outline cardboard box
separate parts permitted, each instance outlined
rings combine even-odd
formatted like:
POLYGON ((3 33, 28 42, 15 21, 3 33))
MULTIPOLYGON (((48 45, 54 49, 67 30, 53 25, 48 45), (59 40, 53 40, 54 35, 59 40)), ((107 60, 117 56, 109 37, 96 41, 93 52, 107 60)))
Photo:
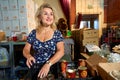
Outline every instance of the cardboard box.
POLYGON ((116 71, 120 70, 120 63, 99 63, 97 67, 99 75, 100 75, 103 80, 117 80, 115 78, 110 75, 110 72, 114 70, 118 70, 116 71))
POLYGON ((87 38, 89 39, 84 39, 83 42, 83 46, 87 45, 88 44, 93 44, 99 46, 99 39, 97 38, 87 38))
POLYGON ((94 37, 99 38, 99 31, 94 29, 86 29, 88 30, 84 30, 83 33, 83 39, 92 38, 94 37))
POLYGON ((0 32, 0 41, 6 40, 5 39, 5 32, 0 32))
POLYGON ((99 74, 98 75, 97 65, 102 62, 102 63, 106 63, 107 61, 108 60, 102 57, 97 54, 94 54, 90 56, 86 61, 87 67, 91 75, 91 76, 95 77, 93 76, 98 76, 99 74))

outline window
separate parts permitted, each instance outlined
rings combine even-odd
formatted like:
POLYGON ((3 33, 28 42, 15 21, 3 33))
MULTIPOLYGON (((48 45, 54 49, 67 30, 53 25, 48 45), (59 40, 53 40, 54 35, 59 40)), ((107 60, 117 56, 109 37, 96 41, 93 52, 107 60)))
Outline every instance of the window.
POLYGON ((80 27, 78 28, 84 28, 84 27, 88 28, 99 29, 99 23, 98 18, 98 14, 83 14, 82 17, 82 19, 80 23, 80 27))

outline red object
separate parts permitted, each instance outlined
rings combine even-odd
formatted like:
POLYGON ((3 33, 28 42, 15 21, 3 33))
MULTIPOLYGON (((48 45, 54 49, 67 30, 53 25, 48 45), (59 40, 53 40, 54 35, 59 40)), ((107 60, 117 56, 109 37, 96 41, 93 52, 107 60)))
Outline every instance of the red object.
POLYGON ((75 78, 76 74, 75 70, 73 69, 68 69, 67 72, 67 78, 75 78))
POLYGON ((86 63, 84 59, 79 59, 78 64, 78 66, 84 66, 85 68, 86 64, 86 63))
POLYGON ((114 39, 110 38, 112 39, 107 38, 106 37, 104 41, 107 42, 109 42, 111 39, 112 43, 115 42, 120 42, 120 39, 114 39))
POLYGON ((13 36, 13 41, 17 41, 17 36, 13 36))
POLYGON ((62 72, 66 72, 68 62, 66 61, 62 61, 61 64, 61 70, 62 72))
POLYGON ((79 69, 79 77, 82 78, 86 78, 88 73, 87 72, 87 67, 81 67, 77 68, 79 69))

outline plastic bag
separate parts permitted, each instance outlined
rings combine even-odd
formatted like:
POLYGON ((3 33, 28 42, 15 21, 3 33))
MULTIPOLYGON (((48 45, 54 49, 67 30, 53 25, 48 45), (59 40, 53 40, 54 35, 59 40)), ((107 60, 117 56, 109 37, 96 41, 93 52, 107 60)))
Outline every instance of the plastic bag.
POLYGON ((6 48, 0 47, 0 66, 4 66, 8 65, 9 57, 9 56, 8 52, 6 48))

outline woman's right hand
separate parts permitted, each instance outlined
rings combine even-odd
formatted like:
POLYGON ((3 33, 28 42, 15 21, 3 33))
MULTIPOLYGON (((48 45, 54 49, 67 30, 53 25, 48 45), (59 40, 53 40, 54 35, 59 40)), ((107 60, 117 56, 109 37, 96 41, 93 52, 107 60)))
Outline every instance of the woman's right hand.
POLYGON ((28 58, 27 59, 26 63, 29 68, 31 67, 34 62, 35 64, 35 58, 32 56, 31 56, 28 58))

